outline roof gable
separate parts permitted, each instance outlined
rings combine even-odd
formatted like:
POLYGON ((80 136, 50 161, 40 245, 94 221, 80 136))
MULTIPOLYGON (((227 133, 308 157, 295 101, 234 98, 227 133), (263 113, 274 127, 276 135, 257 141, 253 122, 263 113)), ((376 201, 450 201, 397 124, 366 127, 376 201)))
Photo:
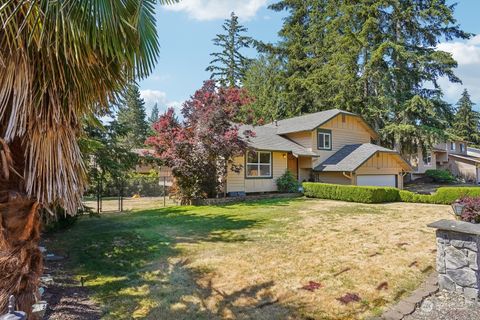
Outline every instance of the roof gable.
POLYGON ((277 121, 266 125, 264 127, 276 128, 278 134, 282 135, 295 132, 306 131, 311 131, 321 126, 336 117, 340 115, 346 115, 355 117, 361 120, 361 121, 365 126, 366 130, 374 137, 378 137, 378 134, 357 114, 338 109, 329 110, 313 113, 286 119, 277 121))
POLYGON ((407 171, 411 169, 410 165, 395 151, 376 145, 369 143, 359 144, 347 145, 343 147, 323 162, 314 168, 314 171, 327 172, 351 172, 356 170, 372 157, 379 152, 392 154, 398 156, 398 160, 407 171))

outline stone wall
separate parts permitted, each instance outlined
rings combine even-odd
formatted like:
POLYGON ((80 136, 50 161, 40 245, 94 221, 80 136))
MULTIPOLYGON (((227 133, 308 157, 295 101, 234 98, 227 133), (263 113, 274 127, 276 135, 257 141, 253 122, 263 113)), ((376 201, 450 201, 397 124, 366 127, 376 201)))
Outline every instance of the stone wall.
POLYGON ((440 289, 457 292, 465 296, 466 298, 478 300, 479 296, 480 280, 480 274, 479 270, 480 260, 478 255, 480 246, 480 235, 468 233, 465 232, 472 232, 472 224, 466 222, 442 220, 448 226, 442 226, 441 221, 430 225, 439 229, 436 232, 437 250, 437 257, 436 266, 438 274, 438 281, 440 289))

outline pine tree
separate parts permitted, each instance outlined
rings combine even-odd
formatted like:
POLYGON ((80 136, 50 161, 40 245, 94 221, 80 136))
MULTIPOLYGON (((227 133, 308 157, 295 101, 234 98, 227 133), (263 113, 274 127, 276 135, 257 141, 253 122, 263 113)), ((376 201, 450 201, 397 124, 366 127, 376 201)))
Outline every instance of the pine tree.
POLYGON ((479 127, 480 115, 479 113, 473 110, 474 103, 471 100, 470 95, 466 89, 465 89, 456 105, 457 107, 454 121, 452 130, 455 135, 462 139, 470 142, 476 145, 480 145, 479 127))
POLYGON ((123 126, 126 130, 126 134, 123 140, 124 145, 130 148, 136 148, 143 147, 146 139, 149 127, 146 118, 145 104, 143 99, 141 98, 139 89, 137 84, 132 83, 127 86, 124 96, 124 105, 120 107, 117 116, 119 125, 123 126))
POLYGON ((153 107, 149 119, 148 117, 148 122, 151 127, 155 122, 157 122, 159 118, 159 110, 158 105, 156 102, 153 107))
MULTIPOLYGON (((286 116, 334 108, 344 109, 361 114, 376 129, 382 134, 383 142, 405 153, 414 148, 421 141, 431 145, 442 136, 452 116, 452 107, 442 100, 442 91, 438 84, 439 77, 446 77, 452 82, 460 82, 453 71, 457 64, 450 54, 436 49, 439 41, 470 38, 469 34, 460 29, 453 15, 454 6, 448 5, 445 0, 372 0, 368 1, 326 0, 282 0, 270 6, 272 10, 289 12, 279 33, 281 40, 277 46, 264 46, 271 54, 276 54, 285 64, 280 86, 284 92, 286 116)), ((256 92, 249 93, 256 97, 256 92)))
POLYGON ((222 27, 226 34, 217 34, 213 41, 214 45, 220 48, 223 51, 210 54, 213 58, 206 70, 206 71, 211 72, 211 79, 215 79, 223 86, 235 87, 240 85, 244 77, 248 65, 249 59, 243 55, 240 51, 245 48, 249 48, 253 40, 249 37, 244 35, 248 29, 238 23, 238 18, 232 11, 230 19, 226 20, 222 27))

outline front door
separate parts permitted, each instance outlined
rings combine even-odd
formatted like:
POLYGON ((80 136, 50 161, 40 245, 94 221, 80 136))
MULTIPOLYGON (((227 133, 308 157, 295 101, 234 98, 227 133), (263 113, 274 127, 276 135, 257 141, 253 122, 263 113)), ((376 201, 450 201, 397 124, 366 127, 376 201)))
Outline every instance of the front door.
POLYGON ((287 157, 287 168, 298 181, 298 158, 293 155, 294 154, 289 153, 287 157))

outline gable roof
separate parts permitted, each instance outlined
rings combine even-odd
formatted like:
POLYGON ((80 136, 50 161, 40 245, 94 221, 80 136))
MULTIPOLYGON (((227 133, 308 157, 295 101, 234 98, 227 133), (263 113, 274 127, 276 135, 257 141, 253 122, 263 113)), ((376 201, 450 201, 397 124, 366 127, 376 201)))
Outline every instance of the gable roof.
POLYGON ((266 125, 263 127, 271 127, 276 128, 278 135, 286 134, 295 132, 306 131, 310 131, 324 124, 335 117, 342 114, 357 117, 362 120, 362 121, 373 136, 377 138, 378 134, 358 115, 353 113, 338 109, 331 109, 324 111, 318 112, 295 117, 277 121, 266 125))
POLYGON ((379 152, 386 153, 390 153, 398 156, 398 157, 407 169, 411 170, 410 165, 395 151, 376 145, 369 143, 361 144, 346 145, 339 150, 323 162, 314 168, 314 171, 325 172, 351 172, 356 170, 375 154, 379 152))
POLYGON ((244 131, 250 130, 255 133, 255 137, 249 137, 247 141, 249 146, 255 149, 260 150, 278 151, 291 152, 298 156, 319 156, 311 151, 287 138, 281 136, 277 134, 276 128, 265 126, 259 126, 243 125, 239 127, 239 133, 244 136, 244 131))

